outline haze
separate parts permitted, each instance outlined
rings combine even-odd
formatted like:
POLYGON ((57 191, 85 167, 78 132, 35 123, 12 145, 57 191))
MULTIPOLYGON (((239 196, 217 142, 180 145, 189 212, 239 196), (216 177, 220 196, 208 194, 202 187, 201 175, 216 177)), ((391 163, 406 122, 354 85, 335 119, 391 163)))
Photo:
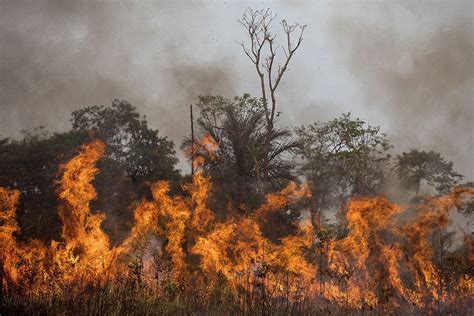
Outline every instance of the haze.
MULTIPOLYGON (((1 0, 0 8, 0 137, 20 137, 19 131, 45 124, 50 131, 63 131, 70 128, 69 118, 72 110, 88 105, 109 104, 115 98, 128 100, 147 116, 150 125, 175 141, 177 152, 182 139, 189 132, 188 107, 201 94, 220 94, 230 97, 248 92, 259 96, 259 87, 253 66, 237 44, 247 38, 237 20, 248 5, 256 9, 269 7, 282 18, 307 24, 303 44, 292 62, 278 94, 283 124, 294 126, 331 119, 340 114, 349 111, 373 125, 381 125, 396 147, 397 152, 413 148, 439 151, 455 163, 455 168, 469 179, 474 178, 472 159, 473 154, 474 3, 470 1, 392 1, 388 2, 316 1, 264 1, 254 2, 232 1, 223 2, 211 1, 35 1, 1 0)), ((187 172, 185 163, 179 165, 187 172)))

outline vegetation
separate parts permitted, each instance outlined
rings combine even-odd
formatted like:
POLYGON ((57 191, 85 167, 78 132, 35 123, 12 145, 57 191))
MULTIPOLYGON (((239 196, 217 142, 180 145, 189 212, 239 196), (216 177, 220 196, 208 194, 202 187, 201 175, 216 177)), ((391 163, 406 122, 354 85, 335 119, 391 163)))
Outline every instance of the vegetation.
POLYGON ((0 139, 0 306, 2 314, 132 314, 258 314, 262 315, 399 314, 471 315, 473 306, 472 235, 451 228, 453 211, 468 217, 473 212, 473 183, 459 184, 463 177, 440 153, 415 149, 398 154, 379 126, 372 126, 348 113, 325 122, 318 122, 293 129, 280 125, 276 93, 289 64, 302 42, 304 26, 281 21, 286 43, 279 47, 270 28, 275 18, 269 10, 255 11, 248 9, 240 19, 250 43, 241 45, 257 71, 262 95, 256 98, 246 94, 232 98, 209 95, 199 97, 196 139, 185 138, 181 147, 196 170, 192 176, 182 175, 176 168, 177 160, 173 143, 150 126, 129 102, 115 99, 110 106, 88 106, 71 113, 71 130, 52 134, 42 127, 24 132, 21 140, 0 139), (398 177, 401 192, 410 198, 408 205, 397 205, 384 193, 393 170, 398 177), (431 195, 422 189, 422 184, 437 191, 431 195))
POLYGON ((413 149, 408 152, 397 156, 396 163, 396 167, 397 173, 401 181, 408 187, 415 190, 416 194, 418 194, 420 190, 420 186, 423 180, 427 182, 428 185, 434 186, 439 193, 447 192, 454 185, 458 183, 464 177, 453 170, 453 163, 446 161, 444 157, 439 153, 431 151, 430 152, 420 151, 413 149))
POLYGON ((4 162, 0 186, 3 311, 15 314, 66 313, 73 310, 85 314, 199 314, 204 313, 289 314, 365 313, 370 310, 379 313, 412 313, 419 312, 468 314, 468 306, 472 303, 471 236, 450 230, 449 214, 453 209, 470 216, 474 193, 469 182, 464 188, 454 186, 460 177, 439 154, 430 153, 439 168, 429 167, 432 177, 424 173, 427 184, 439 189, 439 195, 431 197, 407 190, 418 197, 409 207, 402 208, 381 195, 392 165, 399 170, 407 167, 406 158, 420 153, 413 150, 392 158, 388 153, 392 147, 380 130, 346 114, 327 122, 320 122, 298 128, 293 135, 289 129, 273 130, 268 183, 262 180, 266 127, 260 100, 244 94, 231 100, 218 96, 204 96, 199 99, 198 142, 184 140, 183 147, 195 165, 196 173, 192 179, 182 178, 174 167, 176 160, 171 142, 151 130, 131 105, 117 100, 110 106, 87 107, 73 113, 73 130, 50 135, 44 128, 25 133, 21 141, 4 139, 0 147, 4 162))
MULTIPOLYGON (((388 164, 390 157, 387 153, 391 146, 385 134, 380 133, 380 127, 367 126, 364 122, 359 119, 352 120, 349 113, 328 122, 316 123, 296 129, 301 146, 297 152, 302 161, 299 166, 299 171, 311 183, 313 200, 312 209, 316 212, 315 217, 320 218, 324 210, 331 209, 336 212, 340 211, 347 202, 350 196, 365 196, 380 193, 384 183, 384 169, 388 164)), ((345 214, 339 214, 343 219, 345 214)))
POLYGON ((93 207, 104 211, 108 220, 103 224, 114 242, 124 237, 123 231, 129 229, 134 214, 123 205, 129 205, 147 192, 147 183, 165 179, 171 181, 177 187, 180 180, 179 172, 175 168, 177 161, 172 142, 165 137, 160 137, 157 130, 150 129, 145 118, 140 116, 132 105, 123 100, 114 100, 110 107, 100 106, 86 107, 72 113, 72 128, 69 132, 51 134, 43 126, 31 132, 24 131, 23 139, 19 140, 4 139, 0 148, 0 156, 3 162, 0 167, 0 185, 22 191, 18 214, 24 236, 49 241, 60 236, 60 220, 55 210, 58 205, 55 183, 59 180, 58 166, 77 154, 81 144, 88 142, 93 137, 99 137, 106 145, 106 154, 99 163, 100 173, 95 180, 94 184, 101 199, 94 202, 93 207))

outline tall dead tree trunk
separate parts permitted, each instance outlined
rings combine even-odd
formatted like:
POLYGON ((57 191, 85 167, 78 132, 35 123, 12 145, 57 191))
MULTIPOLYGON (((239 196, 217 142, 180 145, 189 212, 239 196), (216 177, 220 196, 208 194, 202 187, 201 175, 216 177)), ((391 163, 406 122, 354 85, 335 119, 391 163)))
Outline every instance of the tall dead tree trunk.
POLYGON ((298 23, 288 24, 286 20, 282 20, 281 24, 285 37, 285 44, 278 44, 275 42, 276 34, 271 34, 270 29, 272 23, 276 17, 269 9, 263 10, 253 10, 249 8, 244 13, 239 22, 245 29, 249 39, 249 44, 241 43, 244 52, 254 65, 259 79, 263 105, 265 110, 266 126, 266 134, 265 141, 263 145, 263 177, 259 177, 265 182, 269 180, 269 174, 271 143, 272 134, 277 116, 277 103, 276 92, 292 58, 302 42, 304 30, 306 26, 298 23), (276 59, 279 49, 282 50, 285 56, 279 63, 276 59), (296 40, 294 40, 295 30, 299 30, 296 36, 296 40))

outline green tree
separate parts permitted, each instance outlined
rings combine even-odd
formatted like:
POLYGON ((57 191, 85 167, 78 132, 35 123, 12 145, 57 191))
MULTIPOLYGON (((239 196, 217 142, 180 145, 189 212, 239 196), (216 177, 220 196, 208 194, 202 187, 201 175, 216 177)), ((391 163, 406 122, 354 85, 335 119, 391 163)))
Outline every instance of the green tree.
POLYGON ((300 159, 299 170, 312 185, 313 201, 312 206, 314 214, 319 218, 322 211, 330 209, 338 211, 343 207, 350 195, 366 195, 376 193, 384 181, 384 166, 388 161, 390 157, 387 152, 391 146, 388 141, 385 134, 380 132, 380 127, 370 126, 358 118, 352 119, 349 113, 327 122, 319 122, 296 129, 300 146, 297 152, 300 159))
MULTIPOLYGON (((201 96, 197 105, 199 112, 199 116, 197 120, 198 133, 201 137, 207 133, 214 139, 218 146, 213 159, 207 156, 208 152, 197 150, 196 154, 205 157, 203 168, 211 175, 216 187, 221 191, 219 195, 239 208, 243 211, 242 205, 248 206, 258 204, 260 193, 259 186, 264 170, 266 131, 265 115, 260 100, 252 97, 247 93, 241 97, 237 97, 232 100, 217 96, 201 96)), ((279 188, 293 178, 291 171, 292 166, 289 158, 293 153, 297 145, 291 137, 291 131, 284 129, 273 129, 271 136, 269 170, 269 180, 268 185, 273 189, 279 188)), ((190 147, 191 139, 186 139, 183 144, 183 148, 190 147)))
POLYGON ((107 149, 107 157, 124 168, 133 179, 154 181, 164 179, 177 179, 179 174, 175 167, 177 160, 173 146, 173 142, 164 137, 160 137, 158 131, 148 127, 146 117, 139 115, 134 106, 124 100, 114 100, 110 107, 100 106, 89 106, 73 112, 71 120, 74 131, 93 131, 97 137, 106 143, 107 149))
MULTIPOLYGON (((232 99, 227 99, 220 96, 201 96, 197 105, 199 116, 197 120, 198 132, 198 138, 208 133, 217 144, 217 149, 210 158, 208 151, 195 145, 195 156, 203 158, 204 162, 202 168, 211 176, 213 184, 211 198, 211 208, 221 217, 244 215, 257 208, 264 200, 265 192, 270 190, 274 191, 281 188, 294 178, 291 172, 293 166, 290 158, 294 155, 294 151, 298 145, 293 139, 290 131, 286 129, 274 129, 271 134, 268 181, 262 181, 264 171, 265 145, 267 134, 264 110, 260 100, 252 97, 248 94, 232 99)), ((299 216, 298 208, 290 212, 282 209, 259 217, 260 228, 265 235, 275 241, 296 229, 299 216)), ((191 139, 185 139, 182 146, 189 149, 191 145, 191 139)))
POLYGON ((454 171, 452 162, 446 161, 444 157, 439 153, 433 151, 427 152, 413 149, 408 152, 404 152, 396 157, 395 169, 400 180, 409 188, 414 190, 417 196, 419 194, 420 186, 423 180, 427 182, 428 185, 435 187, 439 193, 445 193, 453 186, 459 182, 463 177, 462 175, 454 171))
POLYGON ((57 212, 57 181, 60 176, 59 165, 77 154, 81 144, 88 142, 93 137, 99 137, 106 145, 106 155, 97 163, 100 171, 94 182, 99 198, 91 203, 92 210, 100 210, 106 213, 107 217, 103 224, 112 241, 117 242, 124 237, 133 220, 133 215, 128 206, 149 192, 149 183, 158 180, 170 180, 176 184, 180 180, 179 173, 175 168, 176 160, 173 143, 165 138, 159 136, 158 131, 148 127, 146 119, 138 114, 133 106, 124 101, 115 100, 111 107, 99 106, 86 107, 72 113, 72 131, 51 134, 43 127, 30 131, 24 131, 22 140, 4 139, 0 141, 0 185, 20 190, 21 194, 18 217, 25 238, 33 237, 48 240, 59 237, 61 225, 57 212))
POLYGON ((50 134, 43 126, 31 131, 24 131, 22 140, 6 139, 0 141, 0 158, 2 162, 0 166, 0 185, 21 191, 21 198, 17 213, 24 237, 40 238, 46 240, 59 237, 61 228, 59 218, 56 210, 57 204, 55 183, 58 179, 58 171, 59 165, 77 153, 77 148, 89 139, 86 134, 73 131, 62 133, 50 134))
POLYGON ((97 163, 100 171, 94 182, 99 198, 90 205, 94 208, 104 211, 107 217, 103 224, 104 228, 109 234, 112 242, 118 242, 125 238, 133 219, 132 211, 127 207, 143 196, 149 194, 149 183, 160 180, 169 180, 176 191, 180 180, 180 174, 175 168, 177 161, 173 147, 173 142, 159 135, 159 131, 149 127, 146 118, 138 113, 135 107, 126 101, 120 100, 114 100, 111 106, 89 106, 73 112, 71 120, 74 131, 90 134, 102 140, 106 145, 106 155, 97 163))
MULTIPOLYGON (((460 212, 466 215, 470 215, 474 213, 474 198, 470 198, 472 199, 470 201, 466 203, 465 207, 463 209, 459 210, 460 212)), ((461 186, 466 188, 470 188, 474 189, 474 182, 470 181, 464 183, 462 183, 461 186)))

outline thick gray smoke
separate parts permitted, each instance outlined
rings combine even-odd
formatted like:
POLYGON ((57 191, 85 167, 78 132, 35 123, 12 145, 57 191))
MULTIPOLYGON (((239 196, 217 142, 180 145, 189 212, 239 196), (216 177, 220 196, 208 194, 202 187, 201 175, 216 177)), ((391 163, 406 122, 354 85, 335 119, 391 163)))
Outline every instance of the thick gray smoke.
POLYGON ((253 68, 240 49, 238 42, 246 38, 236 20, 248 4, 258 8, 270 7, 283 18, 308 24, 302 47, 293 60, 278 93, 283 124, 297 125, 330 119, 343 112, 351 111, 353 115, 370 120, 371 125, 381 125, 390 136, 399 151, 413 147, 440 151, 453 161, 458 170, 472 179, 473 131, 473 4, 469 1, 341 2, 287 1, 239 2, 217 3, 206 1, 113 1, 5 0, 0 2, 0 135, 17 137, 19 130, 45 124, 52 132, 69 129, 70 112, 86 105, 109 104, 113 98, 125 99, 138 107, 139 112, 146 115, 150 124, 179 144, 188 131, 188 105, 195 102, 198 95, 209 93, 230 96, 247 92, 259 95, 258 82, 253 68))
POLYGON ((211 93, 233 95, 232 80, 223 58, 207 51, 208 60, 201 57, 205 52, 205 43, 198 43, 193 32, 199 28, 201 19, 208 21, 205 4, 197 2, 182 4, 170 1, 135 2, 97 1, 12 1, 1 1, 0 8, 0 115, 0 135, 17 137, 20 129, 28 129, 45 124, 51 131, 61 131, 69 128, 70 111, 88 105, 104 104, 109 105, 114 98, 125 99, 137 106, 140 113, 146 114, 151 125, 179 143, 188 127, 188 107, 199 94, 211 93), (193 18, 196 14, 200 19, 193 18))
POLYGON ((335 13, 330 22, 330 30, 343 61, 358 84, 363 94, 366 105, 386 120, 391 138, 400 150, 412 148, 420 148, 439 151, 455 162, 455 166, 470 178, 474 176, 472 159, 468 158, 474 156, 473 142, 474 80, 474 26, 473 22, 474 6, 473 2, 442 2, 373 4, 355 8, 350 6, 345 14, 335 13))

